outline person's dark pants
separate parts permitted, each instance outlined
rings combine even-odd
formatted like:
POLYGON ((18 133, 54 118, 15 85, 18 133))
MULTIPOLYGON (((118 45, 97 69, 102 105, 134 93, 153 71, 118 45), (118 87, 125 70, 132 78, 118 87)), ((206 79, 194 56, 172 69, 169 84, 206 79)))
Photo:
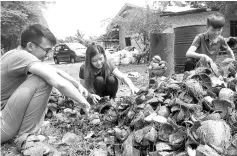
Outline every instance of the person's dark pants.
POLYGON ((197 63, 197 59, 191 58, 187 58, 186 63, 185 61, 185 66, 184 71, 190 71, 195 69, 197 63))
POLYGON ((97 76, 95 79, 94 84, 94 88, 96 92, 96 94, 102 97, 106 96, 110 96, 110 98, 115 98, 116 94, 118 90, 118 79, 114 76, 109 76, 106 80, 101 76, 97 76))

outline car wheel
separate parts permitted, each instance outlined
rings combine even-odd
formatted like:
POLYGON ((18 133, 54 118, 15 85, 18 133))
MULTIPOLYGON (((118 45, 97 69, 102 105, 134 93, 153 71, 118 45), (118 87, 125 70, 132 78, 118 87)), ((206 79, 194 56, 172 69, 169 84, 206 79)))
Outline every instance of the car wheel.
POLYGON ((73 56, 70 60, 71 63, 75 63, 75 58, 73 56))
POLYGON ((55 64, 59 64, 59 62, 57 58, 54 59, 55 64))

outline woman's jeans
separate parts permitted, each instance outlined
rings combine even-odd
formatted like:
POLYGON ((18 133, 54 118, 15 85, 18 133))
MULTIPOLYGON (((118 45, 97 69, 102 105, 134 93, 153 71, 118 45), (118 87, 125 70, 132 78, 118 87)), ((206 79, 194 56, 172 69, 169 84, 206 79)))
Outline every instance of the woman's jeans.
POLYGON ((96 94, 102 97, 105 96, 110 96, 110 98, 115 98, 116 94, 118 90, 118 79, 114 76, 109 76, 106 80, 101 76, 97 76, 95 79, 94 83, 94 87, 96 94))
POLYGON ((12 139, 14 136, 23 134, 24 133, 33 133, 38 131, 43 122, 46 111, 46 106, 48 102, 49 97, 52 90, 52 87, 48 84, 40 77, 34 75, 30 75, 15 91, 8 100, 2 112, 1 121, 1 142, 3 142, 12 139))

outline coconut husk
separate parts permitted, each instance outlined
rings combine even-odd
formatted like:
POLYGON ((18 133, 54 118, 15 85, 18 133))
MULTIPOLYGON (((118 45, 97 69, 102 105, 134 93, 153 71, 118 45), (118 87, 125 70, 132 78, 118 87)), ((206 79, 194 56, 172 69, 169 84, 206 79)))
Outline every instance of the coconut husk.
POLYGON ((196 68, 200 68, 201 67, 205 68, 209 68, 209 64, 207 60, 206 62, 206 60, 203 56, 202 58, 200 58, 196 65, 196 68))
POLYGON ((209 96, 204 97, 201 101, 201 105, 202 104, 204 110, 209 111, 213 110, 212 106, 213 107, 212 103, 213 99, 213 98, 209 96))
POLYGON ((202 74, 211 75, 212 72, 210 68, 203 67, 199 67, 195 69, 195 75, 202 74))
POLYGON ((212 113, 214 114, 210 114, 203 118, 202 121, 211 120, 221 120, 221 115, 218 113, 212 113))
POLYGON ((171 151, 172 149, 172 147, 168 144, 163 142, 160 142, 156 143, 156 151, 171 151))
POLYGON ((160 106, 162 107, 158 107, 156 110, 157 114, 163 116, 167 118, 170 114, 170 111, 167 106, 160 106))
POLYGON ((230 102, 226 100, 222 99, 223 100, 219 99, 216 99, 212 101, 213 107, 214 105, 214 110, 217 111, 221 111, 221 118, 225 118, 231 115, 229 114, 231 113, 233 108, 234 108, 234 105, 230 102))
POLYGON ((212 83, 212 87, 220 86, 225 84, 225 82, 221 79, 220 78, 215 76, 211 76, 210 78, 212 83))
POLYGON ((140 151, 133 147, 134 133, 131 133, 128 137, 124 142, 123 145, 122 144, 124 150, 123 151, 122 156, 131 156, 140 155, 140 151))
POLYGON ((217 121, 215 120, 207 120, 202 122, 201 121, 201 126, 197 129, 196 133, 197 135, 204 144, 206 144, 211 145, 218 148, 222 150, 222 152, 225 151, 230 143, 231 133, 230 129, 231 130, 228 124, 226 124, 226 122, 222 120, 217 121))
POLYGON ((232 136, 232 138, 231 142, 233 146, 237 148, 237 132, 236 134, 232 136))
POLYGON ((218 96, 221 89, 225 87, 223 86, 214 86, 216 87, 212 87, 212 92, 216 94, 216 96, 218 96))
POLYGON ((177 133, 171 133, 173 134, 169 135, 169 141, 173 148, 177 149, 178 148, 179 148, 184 145, 184 142, 186 138, 186 133, 182 132, 183 133, 179 132, 175 132, 177 133))
POLYGON ((228 88, 222 88, 219 93, 219 99, 224 100, 225 100, 231 103, 234 108, 235 106, 234 104, 237 100, 237 93, 232 90, 228 88))
POLYGON ((227 82, 227 87, 236 92, 237 92, 237 79, 231 79, 231 80, 227 82))
POLYGON ((196 111, 201 108, 201 106, 196 104, 192 104, 186 103, 178 98, 174 98, 175 102, 174 100, 174 104, 181 106, 181 107, 192 111, 196 111))
POLYGON ((211 76, 206 75, 208 74, 202 73, 197 73, 199 74, 195 74, 190 78, 193 79, 194 79, 198 81, 204 88, 209 89, 212 87, 212 81, 210 77, 211 76))
POLYGON ((145 134, 144 139, 146 139, 154 143, 155 143, 155 142, 157 138, 157 134, 158 134, 156 129, 153 127, 152 126, 148 133, 145 134))
POLYGON ((228 156, 236 156, 237 154, 237 147, 231 146, 229 146, 229 149, 228 147, 227 152, 228 156))
POLYGON ((197 152, 196 155, 199 156, 221 156, 221 155, 217 153, 214 149, 207 145, 199 145, 196 151, 197 152))
POLYGON ((158 132, 158 137, 160 140, 168 142, 169 138, 169 135, 175 132, 175 129, 172 125, 168 124, 163 124, 160 128, 158 132))
POLYGON ((206 93, 203 88, 201 84, 199 83, 200 82, 194 79, 189 79, 185 81, 184 84, 187 92, 193 97, 197 99, 202 99, 203 96, 207 94, 206 93))

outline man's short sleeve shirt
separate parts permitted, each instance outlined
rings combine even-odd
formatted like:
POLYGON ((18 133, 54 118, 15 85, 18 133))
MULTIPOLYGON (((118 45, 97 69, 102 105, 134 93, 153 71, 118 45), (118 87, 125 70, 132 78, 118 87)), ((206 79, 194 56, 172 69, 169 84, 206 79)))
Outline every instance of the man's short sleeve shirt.
POLYGON ((40 62, 40 60, 36 57, 30 53, 24 50, 19 47, 19 48, 10 51, 4 54, 1 58, 1 109, 3 109, 5 105, 6 102, 14 92, 27 78, 29 74, 29 68, 36 62, 40 62))

